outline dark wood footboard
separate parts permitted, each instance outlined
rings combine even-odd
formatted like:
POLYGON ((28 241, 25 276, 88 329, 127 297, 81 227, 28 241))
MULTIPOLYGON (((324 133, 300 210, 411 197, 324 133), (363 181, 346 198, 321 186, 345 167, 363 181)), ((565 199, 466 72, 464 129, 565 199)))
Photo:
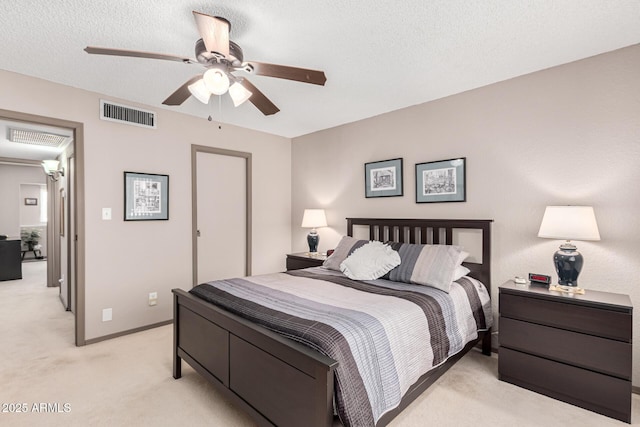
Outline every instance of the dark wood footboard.
POLYGON ((239 406, 252 416, 260 425, 299 426, 331 426, 333 421, 333 372, 338 362, 315 351, 223 310, 180 289, 174 289, 174 338, 173 375, 176 379, 181 377, 181 361, 184 360, 239 406))

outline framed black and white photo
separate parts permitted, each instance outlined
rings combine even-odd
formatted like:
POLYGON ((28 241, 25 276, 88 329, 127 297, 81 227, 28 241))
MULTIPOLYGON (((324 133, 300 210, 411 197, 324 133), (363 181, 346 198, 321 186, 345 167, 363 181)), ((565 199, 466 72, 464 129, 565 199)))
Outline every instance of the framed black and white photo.
POLYGON ((466 202, 466 157, 453 159, 416 164, 416 203, 451 202, 466 202))
POLYGON ((38 204, 38 199, 36 198, 25 198, 24 200, 24 204, 30 206, 37 206, 38 204))
POLYGON ((403 175, 402 171, 403 159, 399 158, 375 162, 365 163, 365 198, 380 197, 403 196, 403 175))
POLYGON ((152 220, 168 220, 169 216, 169 176, 165 175, 130 172, 124 172, 125 184, 125 204, 124 221, 152 220))

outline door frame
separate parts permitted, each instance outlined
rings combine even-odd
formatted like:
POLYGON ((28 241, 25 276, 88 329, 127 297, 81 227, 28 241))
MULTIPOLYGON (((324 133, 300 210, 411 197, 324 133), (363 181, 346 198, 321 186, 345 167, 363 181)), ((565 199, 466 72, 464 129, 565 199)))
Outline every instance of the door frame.
POLYGON ((76 271, 75 266, 75 242, 73 238, 76 234, 74 228, 76 224, 74 219, 75 209, 75 175, 76 171, 75 162, 75 152, 67 157, 66 173, 69 173, 72 179, 68 181, 67 185, 65 203, 65 212, 64 225, 67 237, 67 271, 65 272, 67 279, 67 293, 66 297, 67 305, 66 309, 73 312, 74 306, 73 307, 74 300, 72 297, 72 287, 68 284, 77 282, 75 275, 76 271))
POLYGON ((55 236, 51 240, 57 240, 57 245, 55 249, 55 254, 57 258, 55 262, 55 269, 54 276, 49 280, 54 281, 64 273, 67 284, 65 299, 62 295, 62 282, 58 280, 60 289, 60 300, 66 311, 73 311, 72 290, 71 284, 75 283, 75 268, 73 268, 72 256, 74 256, 74 241, 72 237, 75 235, 72 225, 76 225, 72 220, 73 200, 74 190, 73 186, 75 173, 75 155, 73 151, 67 156, 64 168, 67 181, 65 192, 66 197, 60 197, 61 190, 54 185, 54 190, 50 193, 55 195, 57 205, 53 207, 55 212, 51 213, 49 217, 56 219, 53 229, 55 236), (66 268, 63 272, 61 264, 63 254, 62 247, 61 229, 64 230, 64 237, 67 241, 66 250, 64 254, 66 257, 66 268), (74 167, 70 167, 73 161, 74 167), (64 199, 64 205, 61 204, 64 199), (62 214, 62 221, 60 221, 62 214))
POLYGON ((244 158, 246 162, 246 214, 245 223, 246 229, 245 260, 246 258, 245 273, 247 276, 251 275, 251 270, 252 260, 251 256, 252 250, 251 246, 252 238, 252 155, 251 153, 199 145, 191 144, 191 151, 192 191, 192 251, 193 267, 192 280, 193 286, 198 285, 198 240, 197 231, 198 227, 197 208, 197 153, 205 153, 244 158))
MULTIPOLYGON (((69 129, 73 130, 74 137, 75 175, 74 179, 75 199, 75 236, 70 236, 70 244, 75 244, 75 266, 76 270, 74 287, 76 297, 75 302, 76 306, 74 311, 75 325, 75 346, 82 346, 86 345, 85 334, 85 244, 84 175, 84 123, 55 118, 8 110, 0 109, 0 118, 8 120, 26 122, 69 129)), ((59 235, 53 238, 59 239, 59 235)))

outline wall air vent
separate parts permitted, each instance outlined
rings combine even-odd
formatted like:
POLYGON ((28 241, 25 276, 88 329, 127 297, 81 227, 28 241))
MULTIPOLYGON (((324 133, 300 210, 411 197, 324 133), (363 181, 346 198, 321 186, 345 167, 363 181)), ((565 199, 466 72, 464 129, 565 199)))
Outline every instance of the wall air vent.
POLYGON ((110 101, 100 100, 100 119, 133 125, 142 127, 155 129, 157 120, 155 112, 118 104, 110 101))
POLYGON ((15 143, 18 143, 51 147, 59 147, 69 140, 67 136, 38 131, 12 128, 8 128, 8 140, 15 143))

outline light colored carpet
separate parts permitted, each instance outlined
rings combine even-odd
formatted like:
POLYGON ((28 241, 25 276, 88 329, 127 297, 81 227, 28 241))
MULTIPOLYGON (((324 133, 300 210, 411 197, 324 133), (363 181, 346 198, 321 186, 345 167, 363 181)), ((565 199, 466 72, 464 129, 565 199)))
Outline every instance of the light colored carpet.
MULTIPOLYGON (((183 379, 173 380, 171 372, 172 326, 166 326, 78 348, 73 345, 73 314, 64 311, 58 297, 59 289, 44 286, 46 262, 23 263, 24 280, 0 282, 0 410, 12 409, 10 404, 26 404, 27 413, 0 413, 0 425, 5 426, 247 426, 254 425, 247 416, 233 407, 202 378, 183 362, 183 379), (39 410, 41 403, 50 404, 47 412, 34 412, 34 403, 39 410)), ((626 424, 502 382, 497 380, 497 356, 486 357, 475 351, 465 356, 430 389, 393 421, 392 426, 515 426, 622 426, 626 424)), ((633 395, 633 425, 640 426, 640 395, 633 395)))

